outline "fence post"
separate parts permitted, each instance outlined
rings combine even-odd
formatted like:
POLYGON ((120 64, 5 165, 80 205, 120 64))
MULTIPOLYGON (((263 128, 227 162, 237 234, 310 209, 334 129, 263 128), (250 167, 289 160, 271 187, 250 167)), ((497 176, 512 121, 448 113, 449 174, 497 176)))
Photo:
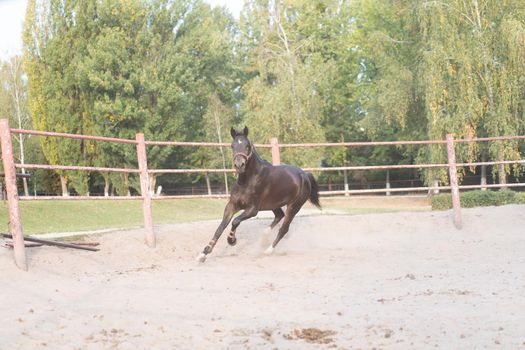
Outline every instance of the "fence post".
POLYGON ((271 148, 272 158, 272 164, 275 165, 280 165, 280 151, 278 141, 278 139, 274 137, 270 139, 271 148))
POLYGON ((454 223, 457 229, 461 229, 462 225, 461 213, 460 200, 459 189, 457 177, 457 173, 455 153, 454 144, 454 139, 452 134, 446 134, 447 148, 447 153, 449 173, 452 201, 454 219, 454 223))
POLYGON ((147 160, 145 140, 143 132, 136 134, 137 148, 137 156, 140 175, 140 181, 141 193, 143 200, 144 227, 146 232, 146 242, 148 246, 154 248, 156 244, 156 238, 153 229, 152 216, 151 203, 152 201, 149 189, 149 178, 147 164, 147 160))
POLYGON ((0 133, 2 156, 5 178, 9 215, 9 229, 13 238, 14 254, 15 264, 21 269, 27 271, 28 268, 26 260, 25 249, 20 213, 18 191, 16 181, 16 172, 13 154, 13 151, 11 135, 9 124, 7 119, 0 119, 0 133))

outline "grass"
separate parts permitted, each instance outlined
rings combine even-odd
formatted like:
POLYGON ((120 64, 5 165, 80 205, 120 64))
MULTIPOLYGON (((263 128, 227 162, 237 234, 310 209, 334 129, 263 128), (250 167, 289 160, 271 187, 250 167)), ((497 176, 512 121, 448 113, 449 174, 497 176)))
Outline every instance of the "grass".
POLYGON ((409 211, 431 211, 430 198, 423 196, 350 196, 348 197, 329 197, 321 198, 321 203, 323 208, 340 210, 353 215, 359 214, 378 213, 409 211))
MULTIPOLYGON (((20 201, 23 229, 25 234, 73 232, 115 228, 128 228, 143 226, 142 202, 138 200, 107 201, 103 200, 45 200, 43 201, 20 201)), ((223 199, 177 199, 153 201, 153 221, 155 225, 160 224, 197 221, 202 220, 220 219, 227 201, 223 199)), ((423 197, 403 197, 397 196, 353 197, 320 198, 324 209, 335 209, 350 214, 359 214, 385 212, 430 210, 430 204, 428 199, 423 197)), ((8 219, 7 202, 0 203, 0 232, 8 232, 8 219)))
MULTIPOLYGON (((29 234, 84 231, 113 228, 129 228, 143 225, 142 202, 138 200, 107 201, 103 200, 62 200, 52 201, 44 200, 42 201, 20 201, 21 213, 24 233, 29 234)), ((213 219, 221 218, 226 201, 219 199, 181 199, 177 200, 170 200, 154 201, 152 208, 154 224, 172 223, 213 219)), ((0 231, 7 232, 8 219, 7 202, 3 201, 0 210, 0 231)))

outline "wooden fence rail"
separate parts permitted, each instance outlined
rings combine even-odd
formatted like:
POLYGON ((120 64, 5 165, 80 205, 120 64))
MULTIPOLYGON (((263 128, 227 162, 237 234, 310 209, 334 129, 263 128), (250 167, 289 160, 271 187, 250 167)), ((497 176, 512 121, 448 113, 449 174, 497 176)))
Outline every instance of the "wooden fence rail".
MULTIPOLYGON (((183 169, 148 169, 147 160, 147 146, 186 147, 230 147, 229 143, 203 142, 146 141, 143 134, 137 133, 135 140, 64 133, 18 129, 10 129, 7 119, 0 119, 0 138, 5 177, 9 214, 9 230, 13 237, 14 259, 17 266, 23 270, 27 270, 22 225, 20 217, 19 199, 16 181, 16 168, 32 169, 65 170, 128 173, 137 173, 140 178, 141 195, 130 197, 112 197, 78 196, 71 197, 49 196, 22 197, 23 200, 142 200, 146 241, 148 246, 155 247, 156 242, 151 212, 151 201, 178 198, 223 198, 228 196, 224 194, 204 195, 154 196, 148 190, 149 175, 191 173, 232 173, 234 169, 207 169, 203 168, 183 169), (13 134, 25 134, 38 136, 66 138, 106 142, 113 142, 136 145, 138 169, 82 166, 73 165, 15 164, 11 138, 13 134)), ((457 178, 457 167, 468 167, 485 165, 516 164, 525 164, 525 160, 514 160, 466 163, 455 163, 455 143, 524 140, 525 136, 508 136, 468 139, 455 139, 449 133, 444 140, 390 141, 368 142, 316 143, 292 144, 279 144, 277 138, 271 138, 269 144, 254 144, 260 148, 268 148, 271 152, 273 165, 280 165, 280 150, 284 148, 325 147, 351 147, 443 144, 447 146, 447 164, 419 164, 329 167, 304 168, 305 170, 318 172, 329 171, 410 169, 448 168, 450 186, 399 188, 386 188, 361 190, 321 191, 321 195, 359 194, 401 192, 418 192, 434 190, 450 190, 452 194, 454 224, 458 229, 462 226, 460 208, 459 193, 461 189, 487 188, 502 187, 499 184, 459 186, 457 178)), ((525 183, 504 184, 507 187, 524 187, 525 183)))

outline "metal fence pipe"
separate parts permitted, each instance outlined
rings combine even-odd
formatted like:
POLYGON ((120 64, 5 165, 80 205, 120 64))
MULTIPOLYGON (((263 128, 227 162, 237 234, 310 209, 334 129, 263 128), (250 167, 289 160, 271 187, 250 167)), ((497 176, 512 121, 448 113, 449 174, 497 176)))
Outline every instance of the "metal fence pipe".
POLYGON ((233 169, 153 169, 148 171, 149 174, 174 174, 195 173, 233 173, 236 171, 233 169))
POLYGON ((522 136, 517 135, 519 136, 508 136, 488 137, 482 138, 462 139, 458 139, 454 141, 457 143, 464 143, 477 142, 498 141, 520 140, 521 140, 525 139, 525 136, 521 135, 522 136))
POLYGON ((61 200, 65 201, 72 200, 72 201, 77 200, 143 200, 143 196, 84 196, 70 196, 66 197, 62 196, 22 196, 19 200, 27 201, 50 200, 61 200))
POLYGON ((280 147, 285 148, 294 148, 317 147, 354 147, 377 146, 388 146, 411 145, 418 145, 441 144, 446 144, 446 140, 422 140, 420 141, 386 141, 354 142, 325 143, 313 143, 291 144, 279 144, 280 147))
POLYGON ((141 172, 137 169, 125 168, 109 168, 101 167, 79 166, 52 165, 34 164, 15 164, 15 168, 37 169, 50 170, 60 170, 83 171, 88 171, 107 172, 130 173, 137 173, 141 172))
POLYGON ((28 134, 37 136, 56 137, 61 137, 65 138, 87 140, 100 141, 121 143, 130 144, 136 144, 135 140, 117 138, 96 136, 76 134, 64 133, 53 132, 32 130, 20 129, 11 129, 11 133, 24 134, 28 134))

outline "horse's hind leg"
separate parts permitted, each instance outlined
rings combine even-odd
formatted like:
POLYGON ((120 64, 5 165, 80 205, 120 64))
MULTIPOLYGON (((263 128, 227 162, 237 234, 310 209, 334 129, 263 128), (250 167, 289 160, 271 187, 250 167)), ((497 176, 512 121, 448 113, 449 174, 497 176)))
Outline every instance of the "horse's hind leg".
POLYGON ((273 221, 270 226, 271 229, 273 229, 282 219, 285 215, 285 214, 281 208, 277 208, 277 209, 272 210, 275 216, 274 220, 273 221))
POLYGON ((253 207, 247 209, 233 220, 231 229, 230 234, 229 234, 227 239, 228 243, 233 247, 236 243, 235 231, 242 221, 246 220, 257 215, 258 211, 257 208, 253 207))
POLYGON ((268 248, 265 252, 267 254, 272 254, 275 247, 284 236, 285 236, 289 229, 289 225, 302 206, 306 200, 287 206, 286 212, 282 226, 279 229, 277 236, 272 244, 268 248))

